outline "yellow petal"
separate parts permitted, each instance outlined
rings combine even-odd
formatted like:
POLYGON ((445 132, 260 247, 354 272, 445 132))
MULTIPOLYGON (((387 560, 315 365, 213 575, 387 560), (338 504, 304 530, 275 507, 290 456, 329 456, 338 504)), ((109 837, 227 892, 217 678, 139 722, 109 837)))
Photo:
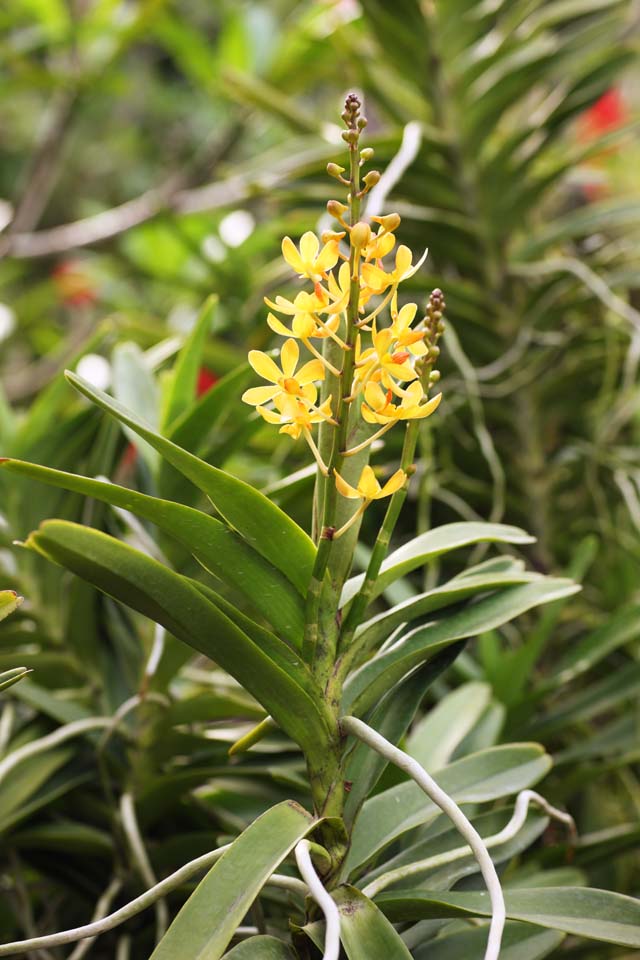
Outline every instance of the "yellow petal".
POLYGON ((271 424, 281 424, 281 418, 279 414, 273 411, 263 407, 257 405, 257 412, 262 416, 264 420, 271 424))
POLYGON ((431 399, 421 408, 422 416, 427 416, 434 412, 438 407, 440 403, 442 397, 442 393, 439 393, 431 399))
POLYGON ((319 241, 313 232, 307 231, 302 235, 300 242, 300 255, 305 264, 304 270, 307 270, 309 265, 315 260, 319 247, 319 241))
POLYGON ((296 313, 296 308, 294 303, 279 295, 276 298, 275 302, 266 297, 264 298, 264 302, 273 309, 286 314, 291 315, 296 313))
POLYGON ((386 363, 385 367, 389 374, 398 380, 405 381, 414 380, 417 375, 414 369, 410 365, 405 363, 401 364, 397 363, 386 363))
POLYGON ((333 240, 326 243, 315 262, 315 268, 319 273, 323 273, 334 267, 338 260, 339 252, 339 245, 337 241, 333 240))
POLYGON ((369 500, 374 499, 380 494, 380 485, 371 466, 367 465, 363 469, 358 484, 358 490, 363 498, 369 500))
POLYGON ((370 409, 364 402, 361 406, 361 415, 366 422, 373 424, 377 423, 380 424, 388 422, 388 418, 379 415, 370 409))
POLYGON ((299 384, 303 386, 317 380, 323 380, 325 375, 325 370, 324 366, 320 360, 314 359, 303 365, 296 378, 299 384))
POLYGON ((272 387, 268 386, 250 388, 243 393, 242 397, 242 401, 251 405, 256 405, 266 403, 275 396, 279 389, 277 386, 272 387))
POLYGON ((311 383, 305 384, 302 388, 302 390, 305 400, 312 404, 315 404, 317 397, 317 390, 315 386, 311 383))
POLYGON ((282 370, 286 378, 293 377, 299 358, 299 347, 294 338, 290 338, 286 340, 281 349, 281 356, 282 370))
POLYGON ((404 484, 407 478, 407 474, 401 469, 398 469, 391 477, 382 488, 377 498, 380 498, 392 495, 400 489, 404 484))
POLYGON ((362 499, 360 492, 348 483, 335 471, 335 483, 339 493, 344 497, 350 499, 362 499))
POLYGON ((413 303, 406 303, 400 310, 394 323, 394 327, 399 333, 404 331, 409 328, 415 317, 417 310, 417 304, 413 303))
POLYGON ((406 390, 403 402, 403 406, 415 406, 419 404, 424 397, 424 390, 419 380, 415 380, 406 390))
POLYGON ((398 278, 402 278, 411 268, 412 262, 412 252, 406 245, 400 245, 396 253, 395 265, 398 278))
POLYGON ((296 314, 293 320, 292 329, 295 336, 303 339, 307 339, 318 335, 317 330, 317 326, 311 315, 307 313, 296 314))
POLYGON ((299 424, 294 423, 290 424, 286 424, 280 428, 279 433, 283 434, 287 434, 293 438, 294 440, 299 438, 302 432, 302 428, 299 424))
POLYGON ((291 337, 291 332, 274 314, 270 312, 267 317, 268 326, 276 333, 283 336, 291 337))
POLYGON ((276 384, 283 374, 271 358, 261 351, 255 350, 251 350, 248 355, 249 363, 258 375, 276 384))
POLYGON ((369 381, 365 387, 364 393, 367 404, 374 410, 378 411, 384 408, 387 403, 386 395, 377 382, 369 381))
POLYGON ((305 265, 299 253, 292 240, 287 236, 282 239, 282 255, 287 264, 293 268, 297 274, 302 274, 305 272, 305 265))

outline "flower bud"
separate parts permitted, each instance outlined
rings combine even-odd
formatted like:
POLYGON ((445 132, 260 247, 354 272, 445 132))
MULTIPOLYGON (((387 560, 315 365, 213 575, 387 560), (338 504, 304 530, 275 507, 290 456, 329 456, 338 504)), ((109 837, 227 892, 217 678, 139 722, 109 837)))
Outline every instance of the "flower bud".
POLYGON ((351 228, 350 237, 351 246, 356 249, 359 250, 366 246, 371 241, 371 230, 369 224, 363 221, 359 221, 351 228))
POLYGON ((321 240, 323 244, 329 243, 331 241, 339 241, 345 236, 345 232, 339 232, 328 230, 322 232, 321 236, 321 240))
POLYGON ((336 200, 331 200, 327 202, 327 212, 336 219, 340 220, 348 210, 348 206, 336 200))
POLYGON ((381 177, 380 171, 375 170, 371 170, 363 177, 363 181, 367 188, 370 189, 376 185, 379 181, 381 177))
POLYGON ((429 378, 429 383, 433 385, 439 382, 441 378, 441 374, 439 370, 435 369, 430 372, 429 378))
POLYGON ((358 118, 357 125, 359 130, 363 130, 367 125, 368 121, 366 117, 362 116, 358 118))
POLYGON ((362 149, 360 153, 360 158, 363 163, 369 162, 373 158, 374 154, 373 148, 369 147, 362 149))
POLYGON ((331 162, 327 164, 326 170, 330 177, 339 178, 345 170, 345 168, 335 163, 331 162))
POLYGON ((341 135, 344 141, 351 145, 357 143, 358 137, 358 132, 354 130, 350 129, 349 130, 343 131, 341 135))
POLYGON ((372 217, 373 220, 381 225, 385 231, 391 232, 397 229, 400 224, 401 220, 400 216, 396 213, 392 213, 378 217, 372 217))

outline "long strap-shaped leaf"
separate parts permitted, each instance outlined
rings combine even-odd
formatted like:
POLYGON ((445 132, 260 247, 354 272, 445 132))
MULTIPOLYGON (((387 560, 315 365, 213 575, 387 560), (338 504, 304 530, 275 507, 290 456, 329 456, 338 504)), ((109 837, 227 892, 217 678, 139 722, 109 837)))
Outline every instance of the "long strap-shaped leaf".
POLYGON ((201 882, 180 911, 164 937, 152 954, 151 960, 218 960, 223 955, 235 931, 266 881, 299 840, 303 838, 315 824, 313 818, 295 802, 285 801, 270 809, 253 823, 238 837, 201 882))
POLYGON ((492 572, 457 578, 431 590, 406 600, 376 616, 362 625, 356 634, 357 641, 368 651, 380 641, 388 637, 399 624, 405 623, 409 624, 428 614, 454 605, 471 596, 502 588, 541 580, 541 575, 535 572, 514 570, 507 572, 492 572))
POLYGON ((536 582, 508 588, 477 602, 456 613, 423 627, 418 627, 388 651, 374 658, 353 674, 346 684, 343 700, 343 709, 360 716, 373 706, 386 691, 418 664, 431 658, 450 644, 500 626, 530 609, 577 592, 580 588, 571 581, 563 578, 545 578, 536 582))
POLYGON ((145 495, 111 483, 56 470, 19 460, 0 459, 0 466, 11 472, 88 496, 125 509, 153 523, 185 546, 209 572, 241 593, 253 609, 271 623, 278 634, 296 646, 301 645, 304 622, 303 604, 300 595, 286 577, 225 524, 191 507, 145 495))
MULTIPOLYGON (((515 544, 528 544, 536 540, 522 529, 502 524, 478 522, 458 522, 441 526, 416 537, 389 555, 382 565, 371 596, 372 600, 383 592, 391 583, 446 552, 480 542, 493 542, 515 544)), ((364 580, 364 573, 347 581, 343 590, 341 601, 342 605, 348 603, 359 590, 364 580)))
POLYGON ((411 954, 394 928, 373 902, 366 897, 361 891, 351 886, 341 886, 334 892, 333 897, 338 905, 341 916, 341 939, 349 960, 410 960, 411 954))
POLYGON ((27 545, 97 586, 106 593, 162 624, 168 631, 210 657, 237 679, 262 704, 286 732, 310 754, 322 757, 329 738, 329 726, 319 692, 316 700, 304 688, 309 686, 304 666, 286 644, 273 636, 268 652, 262 649, 185 578, 142 553, 101 532, 68 522, 53 520, 46 522, 28 538, 27 545))
POLYGON ((224 960, 295 960, 294 954, 288 946, 282 941, 270 936, 256 936, 240 943, 224 955, 224 960))
MULTIPOLYGON (((507 914, 509 918, 583 937, 636 948, 640 948, 640 900, 608 891, 577 887, 505 890, 507 914)), ((393 921, 402 921, 449 917, 489 916, 488 898, 484 893, 398 890, 394 892, 382 893, 376 901, 385 914, 393 921)))
MULTIPOLYGON (((515 794, 532 786, 548 772, 552 762, 539 745, 530 743, 506 744, 477 752, 454 762, 434 774, 437 782, 458 804, 486 802, 515 794)), ((437 806, 425 797, 423 791, 412 781, 398 784, 368 799, 361 810, 352 833, 351 845, 346 864, 347 871, 368 862, 395 839, 415 827, 433 820, 439 813, 437 806)))
POLYGON ((118 402, 73 373, 67 372, 66 376, 70 383, 91 400, 142 437, 170 463, 208 496, 221 515, 259 552, 285 574, 304 597, 314 564, 315 548, 310 538, 288 515, 251 486, 223 471, 210 465, 158 434, 118 402))

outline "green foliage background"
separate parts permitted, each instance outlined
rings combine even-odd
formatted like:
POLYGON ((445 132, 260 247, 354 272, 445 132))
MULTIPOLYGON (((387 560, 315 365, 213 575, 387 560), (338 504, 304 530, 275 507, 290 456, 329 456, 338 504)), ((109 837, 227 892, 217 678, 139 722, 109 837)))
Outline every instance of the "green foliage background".
MULTIPOLYGON (((411 291, 419 299, 436 284, 445 290, 449 322, 442 355, 444 403, 421 437, 421 460, 398 539, 459 519, 514 523, 536 535, 537 544, 514 548, 541 572, 568 573, 585 584, 579 596, 483 636, 430 691, 426 706, 441 701, 462 683, 488 685, 464 752, 512 740, 540 739, 557 760, 546 795, 570 808, 589 841, 576 858, 591 884, 637 895, 638 750, 640 497, 637 406, 640 323, 637 302, 640 151, 632 112, 597 138, 584 136, 582 114, 609 89, 621 86, 635 107, 637 32, 630 4, 613 0, 514 0, 475 4, 467 0, 245 3, 18 0, 0 11, 0 192, 15 214, 0 236, 0 300, 11 310, 16 326, 0 343, 0 452, 90 476, 104 475, 148 493, 195 502, 195 495, 142 444, 134 457, 119 429, 75 397, 58 374, 88 352, 109 359, 115 396, 160 427, 160 397, 177 348, 207 296, 217 294, 203 359, 229 400, 202 407, 187 447, 265 490, 304 526, 312 490, 306 452, 261 426, 239 402, 247 347, 269 347, 262 297, 285 285, 279 238, 313 229, 332 188, 323 168, 342 154, 335 124, 346 91, 364 92, 370 142, 381 170, 397 155, 407 124, 419 124, 420 146, 387 202, 404 217, 400 240, 431 252, 411 291)), ((50 901, 46 930, 86 918, 104 885, 106 864, 124 873, 128 854, 113 811, 92 782, 104 773, 133 789, 158 876, 237 831, 284 795, 305 799, 299 756, 279 734, 232 768, 225 753, 241 722, 260 719, 264 711, 221 671, 210 672, 169 643, 151 688, 173 701, 169 718, 152 699, 136 715, 130 744, 114 743, 107 762, 95 743, 74 744, 29 767, 2 801, 3 867, 22 870, 39 919, 50 901)), ((0 671, 24 664, 37 672, 4 695, 3 728, 20 743, 88 713, 112 713, 138 690, 153 636, 148 622, 12 544, 50 515, 86 522, 145 548, 193 576, 196 566, 186 552, 97 502, 1 476, 1 586, 18 590, 27 601, 0 630, 0 671)), ((17 889, 0 908, 2 940, 26 934, 30 921, 17 889)), ((458 570, 447 556, 396 589, 417 591, 458 570)), ((608 957, 607 947, 572 946, 570 955, 608 957)), ((539 844, 536 865, 566 865, 539 844)), ((153 920, 131 934, 146 949, 153 920)), ((481 546, 468 549, 473 563, 486 558, 481 546)), ((396 462, 393 440, 383 456, 396 462)))

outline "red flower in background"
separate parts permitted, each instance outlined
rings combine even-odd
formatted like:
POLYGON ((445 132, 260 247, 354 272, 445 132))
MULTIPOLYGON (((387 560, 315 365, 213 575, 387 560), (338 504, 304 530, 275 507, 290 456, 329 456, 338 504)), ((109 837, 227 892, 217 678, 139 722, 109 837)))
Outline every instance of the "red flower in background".
POLYGON ((197 396, 199 397, 206 393, 218 382, 219 378, 214 372, 205 367, 201 367, 199 371, 197 385, 197 396))
MULTIPOLYGON (((587 144, 608 133, 613 132, 626 124, 630 116, 630 112, 621 90, 617 87, 612 87, 601 96, 579 119, 577 134, 579 140, 587 144)), ((583 168, 585 172, 591 171, 591 176, 582 185, 582 193, 587 201, 594 202, 605 198, 610 191, 605 168, 606 159, 618 153, 619 146, 613 145, 598 151, 590 157, 587 165, 583 168)))
POLYGON ((94 304, 97 300, 98 296, 93 280, 87 273, 82 261, 74 260, 66 260, 59 263, 52 271, 52 279, 61 301, 68 306, 75 307, 94 304))
POLYGON ((595 102, 581 117, 579 132, 580 139, 587 141, 594 139, 603 134, 614 131, 625 124, 629 119, 629 110, 620 88, 612 87, 595 102))

